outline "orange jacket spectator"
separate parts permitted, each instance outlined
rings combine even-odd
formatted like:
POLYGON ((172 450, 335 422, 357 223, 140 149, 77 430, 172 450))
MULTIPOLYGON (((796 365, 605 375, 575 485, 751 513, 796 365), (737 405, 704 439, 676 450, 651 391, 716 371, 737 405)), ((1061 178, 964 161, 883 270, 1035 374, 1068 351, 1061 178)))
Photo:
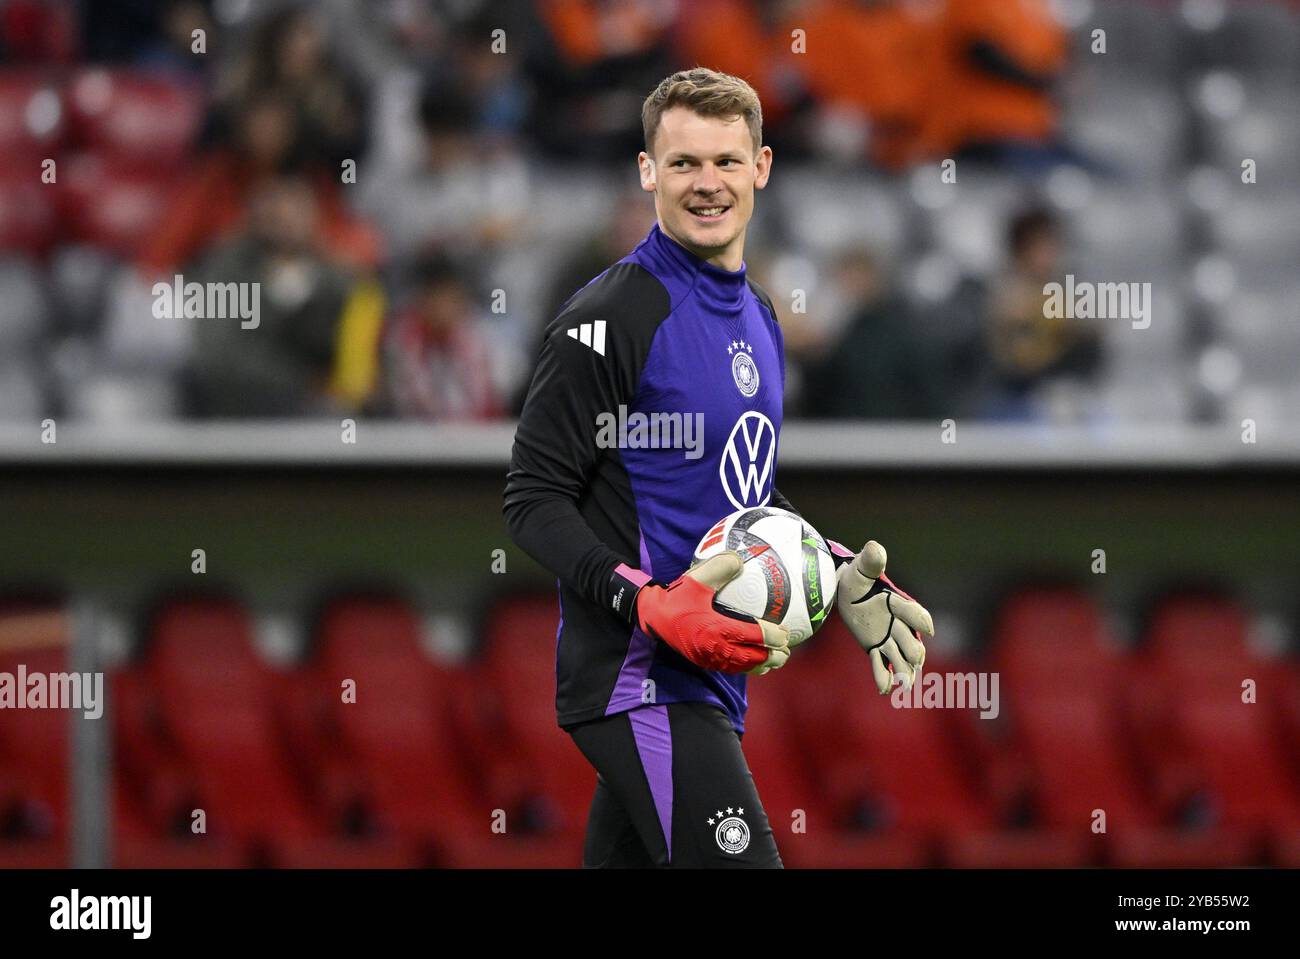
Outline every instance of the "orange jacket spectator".
POLYGON ((1004 141, 1045 142, 1056 132, 1057 112, 1048 93, 1051 84, 1064 67, 1067 47, 1064 29, 1051 14, 1047 0, 946 0, 934 47, 943 54, 925 79, 929 94, 920 149, 926 156, 947 156, 964 145, 1004 141))
MULTIPOLYGON (((143 275, 152 277, 180 268, 222 239, 227 238, 245 224, 249 198, 264 184, 276 176, 270 171, 259 172, 234 154, 222 151, 202 160, 194 174, 186 179, 152 238, 140 253, 137 265, 143 275)), ((370 269, 378 263, 381 255, 381 242, 374 228, 350 214, 332 185, 317 181, 316 195, 321 211, 321 249, 332 259, 344 265, 370 269)))
POLYGON ((633 0, 629 2, 609 3, 598 0, 541 0, 538 9, 562 54, 568 62, 576 66, 586 66, 606 58, 637 53, 654 47, 667 26, 666 20, 661 14, 665 6, 652 0, 633 0))
POLYGON ((754 4, 740 0, 702 0, 682 5, 675 29, 674 45, 686 65, 699 65, 740 77, 752 85, 761 98, 765 123, 778 121, 787 113, 798 93, 798 55, 791 51, 791 30, 800 25, 797 18, 782 17, 775 21, 767 21, 754 4))
POLYGON ((842 0, 827 0, 812 4, 803 18, 807 31, 807 53, 799 58, 810 91, 820 103, 854 108, 871 121, 870 154, 876 163, 893 169, 903 165, 910 158, 923 123, 925 91, 935 60, 934 39, 937 9, 932 5, 888 1, 870 5, 842 0))
POLYGON ((814 0, 808 3, 767 4, 768 17, 756 5, 738 0, 705 0, 684 7, 679 24, 678 47, 685 60, 743 77, 753 85, 762 99, 765 121, 779 121, 807 94, 824 106, 854 110, 870 122, 869 154, 877 164, 895 169, 915 154, 926 105, 925 90, 936 56, 934 48, 938 5, 885 0, 870 4, 845 0, 814 0))

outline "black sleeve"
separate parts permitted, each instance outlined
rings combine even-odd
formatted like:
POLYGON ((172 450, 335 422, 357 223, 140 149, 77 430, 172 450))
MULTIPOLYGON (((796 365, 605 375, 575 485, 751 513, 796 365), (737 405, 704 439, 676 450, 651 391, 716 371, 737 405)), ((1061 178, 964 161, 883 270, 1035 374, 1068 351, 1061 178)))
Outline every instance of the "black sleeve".
POLYGON ((796 514, 802 517, 802 515, 784 495, 774 487, 773 488, 770 500, 772 505, 796 514))
POLYGON ((1052 76, 1034 73, 1025 68, 993 41, 986 39, 980 39, 973 42, 968 49, 968 57, 973 64, 989 74, 1010 83, 1022 86, 1032 90, 1045 91, 1049 89, 1053 80, 1052 76))
MULTIPOLYGON (((831 548, 834 565, 837 570, 844 563, 854 558, 852 551, 838 542, 825 538, 831 548)), ((772 494, 770 499, 771 505, 796 514, 803 518, 801 514, 786 497, 773 487, 772 494)))
POLYGON ((538 363, 519 418, 502 507, 511 537, 526 553, 587 599, 630 620, 635 592, 647 579, 617 572, 622 563, 633 570, 640 564, 636 557, 621 556, 597 535, 579 509, 593 474, 604 457, 616 457, 618 452, 597 446, 597 417, 603 413, 617 414, 620 405, 631 405, 655 329, 670 312, 668 293, 659 282, 639 265, 619 263, 573 297, 546 330, 538 363))

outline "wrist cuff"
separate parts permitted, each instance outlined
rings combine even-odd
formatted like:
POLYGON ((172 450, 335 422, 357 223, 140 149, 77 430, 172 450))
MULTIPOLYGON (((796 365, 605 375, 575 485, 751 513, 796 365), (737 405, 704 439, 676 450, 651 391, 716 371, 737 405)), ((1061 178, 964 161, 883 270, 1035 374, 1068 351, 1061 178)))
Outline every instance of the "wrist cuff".
POLYGON ((856 557, 855 553, 836 541, 827 539, 826 541, 831 551, 835 568, 837 570, 845 563, 850 562, 856 557))
POLYGON ((612 573, 610 581, 610 608, 614 613, 627 622, 634 623, 635 599, 641 588, 651 582, 651 577, 639 569, 634 569, 621 562, 612 573))

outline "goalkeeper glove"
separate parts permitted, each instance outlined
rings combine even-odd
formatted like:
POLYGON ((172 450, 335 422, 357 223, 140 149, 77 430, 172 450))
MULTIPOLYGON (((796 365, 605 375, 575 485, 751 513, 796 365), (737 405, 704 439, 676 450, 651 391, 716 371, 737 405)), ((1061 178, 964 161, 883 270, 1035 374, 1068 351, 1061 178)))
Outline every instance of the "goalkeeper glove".
POLYGON ((788 629, 716 604, 714 594, 743 571, 743 561, 736 551, 725 551, 695 566, 667 586, 621 564, 614 573, 615 596, 613 608, 622 613, 648 635, 669 645, 692 663, 705 669, 734 673, 751 672, 760 675, 785 664, 789 657, 788 629), (625 603, 626 586, 635 590, 631 604, 625 603))
POLYGON ((934 629, 931 613, 896 586, 883 574, 888 557, 884 547, 872 540, 854 558, 839 566, 836 608, 858 642, 869 654, 874 681, 880 694, 888 693, 892 685, 889 663, 908 691, 919 677, 925 658, 925 647, 913 630, 932 637, 934 629))

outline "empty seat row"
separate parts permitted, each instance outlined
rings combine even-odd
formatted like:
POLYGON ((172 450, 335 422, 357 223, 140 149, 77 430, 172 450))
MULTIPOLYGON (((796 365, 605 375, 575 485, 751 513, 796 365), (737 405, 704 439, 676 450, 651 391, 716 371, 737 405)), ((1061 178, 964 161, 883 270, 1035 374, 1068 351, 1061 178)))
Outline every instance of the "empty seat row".
MULTIPOLYGON (((1036 588, 1009 597, 992 623, 988 653, 978 658, 930 657, 914 709, 875 693, 862 652, 834 619, 778 673, 752 681, 744 747, 783 855, 789 865, 1237 865, 1300 862, 1300 667, 1252 652, 1246 612, 1227 599, 1177 596, 1156 609, 1137 652, 1115 644, 1096 605, 1073 588, 1036 588)), ((318 619, 311 653, 291 668, 272 667, 256 650, 250 615, 234 600, 208 597, 170 602, 152 619, 140 658, 110 674, 107 716, 113 728, 111 861, 119 865, 420 865, 473 866, 576 865, 595 774, 554 720, 555 600, 545 595, 496 605, 484 625, 482 654, 469 664, 442 663, 425 653, 420 617, 399 598, 372 596, 338 599, 318 619)), ((0 714, 0 838, 0 864, 67 861, 69 716, 52 709, 0 714)), ((66 670, 64 650, 49 647, 0 657, 0 670, 66 670)))

